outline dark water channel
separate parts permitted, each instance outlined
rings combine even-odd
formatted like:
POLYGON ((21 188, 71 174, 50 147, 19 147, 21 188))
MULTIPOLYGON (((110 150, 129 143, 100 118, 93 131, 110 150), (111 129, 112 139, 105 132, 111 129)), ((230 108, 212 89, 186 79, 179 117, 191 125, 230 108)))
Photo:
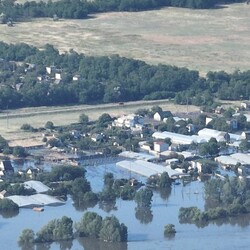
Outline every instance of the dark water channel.
MULTIPOLYGON (((0 216, 0 250, 5 249, 19 249, 17 242, 19 236, 24 228, 31 228, 36 232, 49 221, 55 218, 60 218, 64 215, 71 217, 74 222, 78 222, 86 211, 94 211, 104 217, 114 215, 128 227, 128 242, 119 244, 107 244, 94 239, 90 239, 82 238, 67 242, 54 243, 46 247, 41 245, 35 249, 69 249, 102 250, 106 249, 115 250, 125 250, 130 249, 135 250, 178 249, 176 250, 189 249, 206 249, 250 249, 250 216, 244 216, 221 221, 200 227, 192 224, 180 224, 178 220, 178 212, 180 207, 196 206, 204 210, 203 183, 196 181, 184 186, 182 184, 173 186, 171 193, 154 193, 151 210, 138 213, 135 212, 136 204, 132 201, 123 201, 119 199, 112 206, 102 208, 98 205, 83 211, 76 210, 69 197, 65 205, 57 207, 45 207, 45 211, 41 213, 34 212, 30 209, 21 209, 18 215, 11 217, 4 215, 0 216), (177 231, 176 236, 170 239, 164 237, 164 226, 169 223, 174 224, 177 231)), ((133 176, 140 178, 143 182, 143 178, 116 167, 114 161, 110 161, 105 164, 100 165, 96 164, 87 166, 87 177, 90 181, 94 191, 102 190, 103 176, 105 172, 111 172, 118 178, 123 177, 127 178, 133 176)), ((16 165, 17 168, 24 168, 33 164, 30 161, 24 165, 16 165)))

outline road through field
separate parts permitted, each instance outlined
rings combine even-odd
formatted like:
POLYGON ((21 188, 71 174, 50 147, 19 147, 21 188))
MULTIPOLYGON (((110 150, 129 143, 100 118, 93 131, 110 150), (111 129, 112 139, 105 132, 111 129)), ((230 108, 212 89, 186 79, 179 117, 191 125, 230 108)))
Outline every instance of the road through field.
POLYGON ((23 124, 27 123, 36 128, 43 127, 47 121, 52 121, 56 127, 57 126, 67 125, 78 122, 80 114, 84 114, 88 115, 90 120, 96 120, 101 114, 105 113, 109 113, 113 117, 122 116, 120 115, 132 113, 139 109, 145 108, 149 109, 157 105, 163 108, 163 110, 169 110, 174 113, 175 112, 191 112, 198 111, 199 107, 194 106, 190 105, 186 106, 173 104, 173 103, 167 100, 158 100, 156 101, 144 101, 130 102, 122 104, 114 103, 109 104, 91 105, 85 105, 53 107, 48 107, 26 108, 14 110, 6 110, 0 113, 0 134, 6 139, 11 141, 16 140, 25 140, 34 138, 41 137, 41 134, 25 132, 21 131, 20 128, 23 124))

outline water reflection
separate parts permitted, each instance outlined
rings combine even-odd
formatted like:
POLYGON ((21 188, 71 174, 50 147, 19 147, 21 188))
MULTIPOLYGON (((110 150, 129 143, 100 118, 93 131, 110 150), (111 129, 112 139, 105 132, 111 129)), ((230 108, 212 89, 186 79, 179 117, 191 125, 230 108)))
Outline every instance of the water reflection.
POLYGON ((74 202, 73 203, 74 208, 78 211, 84 211, 88 209, 88 208, 92 208, 96 206, 98 202, 99 201, 92 201, 84 202, 84 201, 82 202, 76 199, 77 200, 73 199, 74 202))
POLYGON ((173 189, 169 188, 161 188, 163 189, 159 189, 158 191, 160 195, 160 197, 165 201, 169 199, 167 198, 169 198, 171 194, 171 190, 173 189))
POLYGON ((108 213, 110 213, 112 210, 116 211, 117 210, 116 201, 115 199, 114 201, 106 202, 99 202, 99 208, 108 213))
POLYGON ((17 210, 13 211, 1 211, 0 214, 3 218, 11 218, 17 216, 19 214, 19 210, 15 211, 17 210))
POLYGON ((135 215, 136 219, 140 221, 140 223, 144 224, 148 224, 148 223, 152 222, 153 218, 153 214, 151 208, 152 207, 136 207, 135 210, 135 215))
POLYGON ((118 243, 117 242, 113 243, 105 242, 99 240, 95 238, 86 238, 82 237, 84 238, 79 238, 77 239, 80 244, 80 245, 84 247, 84 250, 127 250, 128 248, 128 247, 126 242, 118 243))
POLYGON ((250 224, 250 214, 242 214, 244 215, 239 215, 234 217, 230 217, 219 219, 208 221, 205 220, 192 222, 193 221, 184 220, 180 220, 179 223, 182 224, 194 224, 199 228, 204 228, 210 225, 222 226, 227 225, 235 226, 239 226, 242 228, 248 227, 250 224))

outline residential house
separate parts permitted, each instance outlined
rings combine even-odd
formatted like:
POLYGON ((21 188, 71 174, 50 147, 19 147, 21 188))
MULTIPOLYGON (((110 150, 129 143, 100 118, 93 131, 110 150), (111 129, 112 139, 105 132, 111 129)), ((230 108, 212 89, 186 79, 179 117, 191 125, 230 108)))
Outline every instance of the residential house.
POLYGON ((2 190, 0 193, 0 199, 1 199, 5 198, 7 191, 6 190, 2 190))
POLYGON ((138 115, 132 114, 128 114, 130 115, 125 115, 120 117, 117 119, 113 121, 112 126, 127 128, 138 127, 138 128, 141 127, 137 125, 139 125, 143 126, 144 125, 144 121, 143 117, 142 117, 138 115))
POLYGON ((158 152, 159 153, 163 152, 164 151, 168 150, 169 146, 169 144, 168 144, 163 141, 156 141, 158 142, 154 142, 154 151, 158 152))
POLYGON ((248 101, 244 101, 246 102, 241 102, 240 107, 245 110, 250 110, 250 102, 248 101))
POLYGON ((242 131, 241 138, 249 141, 250 141, 250 131, 244 131, 243 133, 242 131))
POLYGON ((80 75, 74 75, 72 79, 74 81, 79 81, 81 77, 80 75))
POLYGON ((241 165, 237 168, 238 174, 243 175, 241 176, 246 176, 250 175, 250 165, 246 164, 245 165, 241 165))
POLYGON ((217 106, 214 112, 217 114, 221 114, 225 112, 225 110, 222 106, 218 106, 218 108, 217 106))
POLYGON ((237 119, 233 119, 229 121, 227 121, 227 124, 229 124, 230 128, 234 130, 237 130, 238 128, 238 123, 237 119))
POLYGON ((205 122, 206 126, 207 125, 212 121, 213 121, 213 118, 209 117, 206 117, 205 122))
POLYGON ((193 124, 187 124, 186 128, 187 128, 189 133, 193 133, 197 131, 197 126, 193 124))
POLYGON ((37 167, 33 168, 31 167, 26 170, 26 174, 31 178, 36 176, 40 171, 41 173, 41 169, 37 167))
POLYGON ((169 111, 163 111, 161 112, 156 112, 153 117, 155 119, 153 120, 159 121, 163 121, 165 117, 166 118, 172 117, 172 113, 169 111))
POLYGON ((46 68, 46 73, 50 75, 56 73, 56 67, 54 66, 49 66, 47 67, 46 68))
POLYGON ((62 74, 60 73, 55 73, 55 79, 58 80, 62 80, 62 74))
POLYGON ((81 134, 79 130, 72 130, 71 133, 74 137, 75 138, 77 139, 81 137, 81 134))
POLYGON ((14 173, 14 168, 12 166, 11 161, 7 160, 2 160, 0 163, 0 176, 3 176, 14 173))
POLYGON ((103 139, 103 135, 101 134, 96 133, 91 135, 91 140, 95 142, 101 141, 103 139))

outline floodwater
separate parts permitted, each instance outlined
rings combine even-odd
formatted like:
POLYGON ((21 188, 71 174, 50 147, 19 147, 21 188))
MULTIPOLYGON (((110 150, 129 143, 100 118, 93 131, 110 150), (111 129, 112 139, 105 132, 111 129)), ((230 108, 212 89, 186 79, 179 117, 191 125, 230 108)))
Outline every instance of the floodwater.
MULTIPOLYGON (((45 207, 45 211, 41 213, 28 209, 21 209, 18 215, 12 217, 7 215, 0 216, 0 249, 5 249, 12 250, 19 249, 17 241, 23 229, 30 228, 36 232, 49 221, 55 218, 60 218, 65 215, 71 217, 74 222, 78 222, 86 211, 91 211, 96 212, 103 217, 114 215, 128 227, 128 243, 109 244, 93 239, 83 238, 65 242, 55 243, 45 246, 40 245, 35 249, 69 249, 76 250, 80 249, 91 250, 131 250, 153 250, 169 249, 178 250, 186 249, 199 250, 214 249, 219 250, 230 249, 249 249, 250 243, 249 233, 250 233, 250 215, 215 222, 208 225, 198 226, 191 224, 180 224, 178 220, 178 212, 180 207, 196 206, 204 210, 203 183, 196 181, 183 186, 182 184, 173 186, 171 192, 159 193, 154 193, 151 210, 135 211, 136 204, 132 201, 123 201, 119 199, 115 203, 105 207, 100 207, 99 204, 84 211, 76 210, 70 198, 67 201, 65 205, 56 207, 45 207), (164 237, 164 226, 170 223, 174 224, 177 232, 173 238, 168 238, 164 237)), ((87 177, 91 182, 94 191, 98 191, 102 190, 103 176, 104 172, 112 172, 117 178, 139 177, 131 173, 116 167, 114 162, 108 162, 103 165, 95 165, 87 166, 87 177)))

